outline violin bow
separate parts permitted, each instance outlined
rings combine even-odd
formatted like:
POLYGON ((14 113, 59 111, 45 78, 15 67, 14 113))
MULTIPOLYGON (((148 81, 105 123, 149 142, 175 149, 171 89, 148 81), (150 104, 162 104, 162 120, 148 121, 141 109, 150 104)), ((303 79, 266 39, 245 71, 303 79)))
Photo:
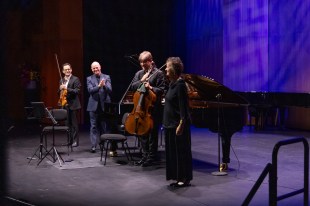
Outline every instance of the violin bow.
POLYGON ((166 62, 165 64, 161 66, 158 70, 149 76, 146 80, 147 81, 154 75, 159 71, 161 71, 164 67, 165 65, 166 67, 166 62))
POLYGON ((60 78, 63 85, 64 82, 61 74, 61 73, 59 64, 57 55, 55 52, 55 56, 58 69, 60 78))

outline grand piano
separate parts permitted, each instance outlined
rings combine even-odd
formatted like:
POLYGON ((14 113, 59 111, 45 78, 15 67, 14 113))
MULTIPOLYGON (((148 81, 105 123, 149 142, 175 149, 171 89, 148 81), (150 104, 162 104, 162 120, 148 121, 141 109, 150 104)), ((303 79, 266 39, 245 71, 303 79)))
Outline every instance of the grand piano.
MULTIPOLYGON (((222 150, 223 154, 222 159, 223 163, 229 163, 230 144, 232 135, 236 132, 241 130, 245 124, 246 109, 248 102, 242 97, 223 85, 209 78, 202 76, 191 74, 183 74, 182 76, 186 83, 188 91, 189 102, 191 110, 192 125, 198 127, 209 128, 210 131, 218 133, 221 137, 222 141, 222 150)), ((133 96, 134 92, 127 89, 119 103, 111 103, 106 105, 107 111, 112 114, 118 114, 119 118, 126 112, 131 112, 133 107, 133 96)), ((164 96, 162 102, 164 105, 164 96)))
POLYGON ((192 124, 197 127, 209 128, 210 131, 218 133, 222 141, 222 163, 230 163, 230 148, 231 138, 235 132, 241 131, 246 122, 246 109, 248 105, 247 100, 223 85, 209 78, 202 76, 190 74, 184 74, 183 77, 187 85, 189 101, 191 112, 192 124))
POLYGON ((246 99, 249 103, 248 109, 249 115, 255 117, 255 127, 257 130, 264 129, 268 116, 271 116, 273 120, 272 124, 274 125, 278 124, 283 127, 285 120, 285 113, 289 107, 295 107, 306 108, 310 107, 310 93, 303 93, 281 92, 260 92, 253 91, 249 92, 235 92, 239 95, 246 99))

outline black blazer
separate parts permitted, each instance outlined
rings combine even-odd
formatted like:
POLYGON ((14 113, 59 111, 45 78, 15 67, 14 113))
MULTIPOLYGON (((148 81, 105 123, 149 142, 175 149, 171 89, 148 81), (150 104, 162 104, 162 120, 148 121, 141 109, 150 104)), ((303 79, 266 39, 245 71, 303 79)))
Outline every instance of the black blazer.
MULTIPOLYGON (((79 78, 73 75, 70 78, 70 79, 67 86, 67 97, 68 108, 71 110, 76 110, 81 108, 80 100, 79 99, 79 95, 81 84, 79 78)), ((62 82, 60 79, 60 84, 61 86, 62 82)), ((60 90, 57 92, 60 93, 60 90)))
MULTIPOLYGON (((151 78, 148 80, 149 84, 153 87, 153 91, 154 91, 157 97, 156 102, 157 106, 161 101, 161 97, 163 94, 166 86, 165 82, 164 73, 155 67, 154 67, 151 72, 150 74, 151 78)), ((141 69, 136 73, 131 86, 131 90, 135 91, 138 89, 142 82, 140 81, 142 77, 145 73, 143 69, 141 69)))

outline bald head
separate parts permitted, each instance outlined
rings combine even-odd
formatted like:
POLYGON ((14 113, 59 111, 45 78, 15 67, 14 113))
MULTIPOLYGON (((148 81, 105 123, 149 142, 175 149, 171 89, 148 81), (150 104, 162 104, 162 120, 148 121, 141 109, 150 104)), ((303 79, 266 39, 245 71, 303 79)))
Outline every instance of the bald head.
POLYGON ((91 65, 91 69, 93 73, 94 74, 98 76, 101 74, 101 67, 99 63, 99 62, 94 61, 91 65))

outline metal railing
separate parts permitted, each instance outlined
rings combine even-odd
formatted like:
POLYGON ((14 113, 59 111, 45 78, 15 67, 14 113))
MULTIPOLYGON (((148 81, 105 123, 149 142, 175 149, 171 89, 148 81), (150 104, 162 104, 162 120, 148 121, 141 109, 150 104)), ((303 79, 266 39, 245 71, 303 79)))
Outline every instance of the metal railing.
POLYGON ((244 201, 242 205, 243 206, 249 205, 250 202, 259 188, 266 176, 269 174, 269 206, 277 206, 277 201, 285 199, 304 192, 304 206, 308 206, 309 196, 309 144, 305 138, 301 137, 302 138, 296 138, 287 140, 279 141, 274 147, 272 155, 272 163, 268 163, 261 174, 251 190, 244 201), (303 188, 297 190, 277 197, 277 162, 278 152, 281 146, 291 144, 298 143, 303 141, 304 149, 304 183, 303 188))

